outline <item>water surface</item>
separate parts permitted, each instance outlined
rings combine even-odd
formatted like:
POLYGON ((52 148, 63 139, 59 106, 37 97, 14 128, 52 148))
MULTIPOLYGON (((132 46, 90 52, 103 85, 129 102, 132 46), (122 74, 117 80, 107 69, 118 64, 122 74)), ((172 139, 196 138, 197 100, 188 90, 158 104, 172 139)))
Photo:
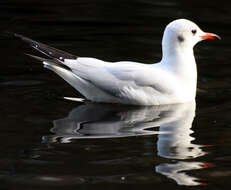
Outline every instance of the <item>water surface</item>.
POLYGON ((231 41, 229 27, 231 23, 230 3, 221 1, 217 2, 206 1, 169 1, 133 0, 127 1, 85 0, 47 1, 9 0, 0 2, 0 30, 5 31, 14 31, 80 56, 91 56, 109 61, 130 60, 148 63, 157 62, 161 59, 161 43, 162 33, 166 24, 175 19, 184 17, 195 21, 205 31, 217 33, 222 37, 222 41, 206 41, 199 44, 195 48, 198 70, 198 90, 196 103, 169 106, 151 107, 136 107, 81 103, 64 99, 63 97, 82 97, 55 74, 42 68, 41 64, 22 54, 35 52, 15 39, 5 34, 0 36, 0 46, 2 58, 0 74, 1 103, 0 116, 1 120, 0 179, 2 189, 74 189, 78 188, 89 189, 126 189, 130 188, 137 189, 143 188, 148 189, 230 189, 231 165, 231 153, 230 149, 231 141, 231 128, 230 116, 231 112, 230 91, 231 83, 230 50, 229 45, 231 41))

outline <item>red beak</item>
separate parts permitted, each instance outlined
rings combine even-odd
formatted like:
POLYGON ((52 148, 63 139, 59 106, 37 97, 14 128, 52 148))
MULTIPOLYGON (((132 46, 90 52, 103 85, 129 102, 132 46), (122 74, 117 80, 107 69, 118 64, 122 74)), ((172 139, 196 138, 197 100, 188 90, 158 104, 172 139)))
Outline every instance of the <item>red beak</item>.
POLYGON ((205 40, 206 39, 219 39, 220 41, 221 37, 215 34, 211 33, 205 33, 205 34, 200 37, 205 40))

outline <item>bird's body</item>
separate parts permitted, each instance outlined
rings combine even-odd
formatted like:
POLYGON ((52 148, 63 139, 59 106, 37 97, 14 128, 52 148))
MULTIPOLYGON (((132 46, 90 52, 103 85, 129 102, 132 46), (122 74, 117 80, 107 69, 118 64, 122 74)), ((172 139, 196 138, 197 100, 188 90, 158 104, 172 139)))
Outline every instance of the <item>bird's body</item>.
MULTIPOLYGON (((52 70, 73 86, 76 89, 84 96, 91 101, 99 102, 118 103, 140 105, 155 105, 176 103, 183 100, 184 102, 192 100, 195 96, 196 80, 196 74, 194 79, 185 77, 185 80, 181 80, 181 76, 176 72, 178 71, 169 72, 169 68, 164 66, 162 63, 152 64, 146 64, 131 62, 114 62, 116 63, 106 62, 91 58, 79 58, 76 60, 65 60, 64 64, 68 66, 71 70, 47 63, 45 63, 45 67, 52 70), (188 83, 194 83, 191 85, 188 83)), ((193 72, 197 72, 195 68, 193 72)))
POLYGON ((155 105, 181 103, 190 101, 194 99, 196 94, 197 74, 197 70, 193 50, 193 46, 199 41, 206 39, 211 39, 218 38, 216 34, 202 32, 198 26, 190 21, 183 19, 179 19, 171 23, 166 27, 163 38, 162 45, 163 55, 162 59, 159 63, 151 64, 146 64, 127 61, 117 62, 107 62, 93 58, 78 57, 34 41, 20 35, 17 35, 36 49, 50 57, 52 59, 44 59, 32 56, 43 61, 45 67, 55 72, 82 94, 87 99, 96 102, 116 103, 138 105, 155 105), (194 34, 195 29, 197 34, 194 34))

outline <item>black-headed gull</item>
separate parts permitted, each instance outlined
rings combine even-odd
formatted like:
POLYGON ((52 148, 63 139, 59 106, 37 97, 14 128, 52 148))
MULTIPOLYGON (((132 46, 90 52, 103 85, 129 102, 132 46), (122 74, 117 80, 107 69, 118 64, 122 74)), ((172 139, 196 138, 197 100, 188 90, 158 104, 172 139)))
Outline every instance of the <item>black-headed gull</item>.
POLYGON ((155 105, 181 103, 190 101, 195 99, 197 80, 197 70, 193 50, 194 45, 203 40, 208 39, 221 39, 217 34, 203 32, 195 23, 185 19, 178 19, 168 24, 165 29, 162 41, 162 50, 163 54, 162 59, 159 63, 151 64, 146 64, 128 61, 114 62, 108 62, 93 58, 83 57, 79 57, 65 52, 35 41, 21 35, 15 34, 15 36, 20 38, 31 46, 49 57, 48 59, 30 55, 43 62, 45 68, 52 70, 60 76, 77 90, 87 99, 96 102, 116 103, 138 105, 155 105))

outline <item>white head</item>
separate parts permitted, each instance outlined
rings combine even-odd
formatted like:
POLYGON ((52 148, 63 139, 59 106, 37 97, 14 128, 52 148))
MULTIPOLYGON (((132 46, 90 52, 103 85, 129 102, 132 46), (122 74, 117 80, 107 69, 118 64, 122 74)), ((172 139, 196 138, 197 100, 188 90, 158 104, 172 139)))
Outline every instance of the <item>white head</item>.
POLYGON ((193 51, 193 47, 200 41, 207 39, 220 39, 220 38, 217 34, 203 32, 196 24, 188 20, 184 19, 177 19, 179 20, 175 20, 167 25, 164 32, 163 41, 162 39, 163 54, 168 54, 167 56, 169 56, 169 54, 183 52, 188 51, 193 51))

